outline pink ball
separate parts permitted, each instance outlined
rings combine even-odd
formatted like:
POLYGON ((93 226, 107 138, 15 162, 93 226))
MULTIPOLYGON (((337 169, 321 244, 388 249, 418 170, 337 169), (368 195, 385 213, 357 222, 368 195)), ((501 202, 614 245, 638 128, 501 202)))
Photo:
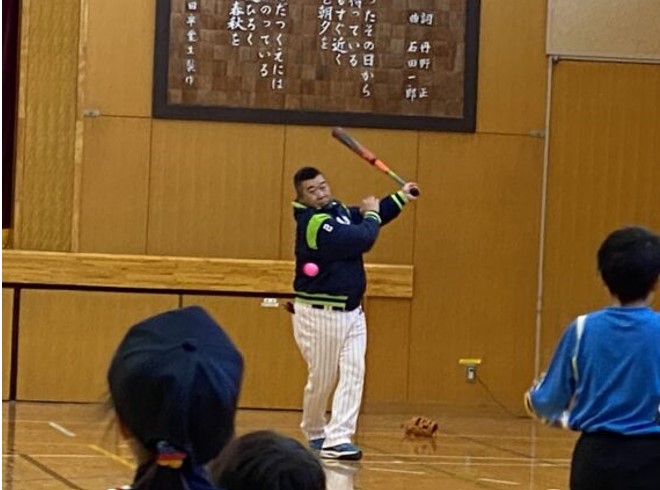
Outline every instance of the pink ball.
POLYGON ((304 264, 302 270, 305 275, 312 277, 316 276, 319 272, 319 268, 317 264, 310 262, 304 264))

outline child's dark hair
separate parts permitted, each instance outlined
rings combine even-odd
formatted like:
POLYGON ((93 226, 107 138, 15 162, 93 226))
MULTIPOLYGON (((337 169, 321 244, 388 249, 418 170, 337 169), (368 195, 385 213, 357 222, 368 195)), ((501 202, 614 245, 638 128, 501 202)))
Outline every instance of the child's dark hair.
POLYGON ((308 166, 300 168, 294 175, 293 183, 297 193, 300 197, 301 191, 301 186, 302 182, 316 178, 316 177, 322 173, 317 168, 308 166))
POLYGON ((660 274, 660 237, 644 227, 637 226, 623 227, 609 234, 598 250, 598 269, 611 294, 617 298, 623 305, 646 298, 653 289, 657 282, 660 274))
POLYGON ((216 485, 229 490, 325 490, 326 486, 325 474, 319 461, 308 449, 295 439, 267 430, 262 430, 249 433, 233 441, 226 446, 212 471, 216 485))

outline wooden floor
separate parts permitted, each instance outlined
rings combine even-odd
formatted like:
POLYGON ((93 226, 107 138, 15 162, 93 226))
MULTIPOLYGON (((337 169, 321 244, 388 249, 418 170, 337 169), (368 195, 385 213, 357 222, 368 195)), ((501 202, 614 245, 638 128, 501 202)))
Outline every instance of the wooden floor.
MULTIPOLYGON (((471 410, 471 414, 453 408, 427 414, 440 422, 440 431, 434 439, 409 440, 403 437, 399 424, 411 414, 365 414, 361 416, 359 431, 356 441, 364 450, 364 458, 360 463, 326 465, 329 490, 428 490, 447 489, 454 490, 499 489, 567 490, 570 456, 576 435, 570 432, 547 428, 533 421, 493 411, 471 410)), ((130 483, 133 466, 127 447, 117 436, 108 412, 98 405, 26 403, 3 403, 2 429, 3 459, 3 490, 78 489, 101 490, 130 483)), ((261 411, 243 410, 237 416, 237 434, 267 428, 301 439, 298 427, 300 414, 296 412, 261 411)))

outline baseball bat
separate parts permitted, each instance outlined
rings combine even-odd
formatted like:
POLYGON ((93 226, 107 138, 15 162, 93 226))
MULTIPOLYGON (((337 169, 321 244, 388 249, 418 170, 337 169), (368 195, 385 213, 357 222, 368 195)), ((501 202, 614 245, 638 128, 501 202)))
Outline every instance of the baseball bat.
MULTIPOLYGON (((396 181, 401 185, 403 185, 407 182, 389 168, 384 162, 376 157, 375 154, 361 144, 340 127, 336 127, 332 129, 332 136, 342 143, 366 161, 396 181)), ((420 192, 418 188, 414 187, 410 189, 410 193, 414 196, 419 196, 420 192)))

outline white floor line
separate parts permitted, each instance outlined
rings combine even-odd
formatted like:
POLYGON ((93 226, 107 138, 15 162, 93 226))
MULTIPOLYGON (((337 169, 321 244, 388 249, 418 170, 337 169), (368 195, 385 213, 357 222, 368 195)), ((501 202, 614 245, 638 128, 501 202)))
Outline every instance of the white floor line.
POLYGON ((417 471, 395 470, 392 469, 380 468, 365 468, 372 471, 388 472, 397 473, 414 474, 423 475, 427 472, 417 471))
MULTIPOLYGON (((27 453, 30 457, 35 458, 85 458, 90 459, 97 458, 95 459, 102 458, 107 457, 107 456, 100 454, 47 454, 27 453)), ((5 458, 18 456, 18 454, 3 454, 2 457, 5 458)))
MULTIPOLYGON (((457 438, 466 439, 466 443, 471 442, 470 439, 486 439, 509 440, 513 441, 520 440, 525 441, 529 440, 529 436, 523 434, 519 435, 502 435, 490 434, 468 433, 444 433, 440 431, 436 433, 435 440, 439 442, 444 438, 457 438)), ((401 435, 401 439, 409 441, 429 441, 430 439, 425 437, 413 438, 408 438, 404 436, 402 430, 372 430, 364 429, 360 435, 375 436, 382 436, 401 435)), ((545 441, 556 440, 572 442, 571 436, 566 437, 559 435, 544 435, 542 439, 545 441)))
POLYGON ((519 482, 515 482, 511 481, 501 480, 486 478, 478 478, 477 481, 481 481, 485 482, 501 484, 515 486, 519 486, 520 484, 519 482))
MULTIPOLYGON (((532 463, 541 461, 545 462, 562 463, 569 462, 571 458, 548 458, 532 457, 496 456, 469 456, 470 460, 485 461, 520 462, 528 462, 532 463)), ((468 456, 460 455, 421 454, 384 454, 366 453, 364 454, 370 458, 402 458, 429 459, 464 460, 468 456)))
POLYGON ((83 442, 77 442, 73 441, 69 442, 34 442, 24 441, 26 442, 21 441, 20 444, 21 447, 30 446, 41 446, 46 445, 50 447, 60 446, 69 447, 83 446, 87 447, 89 443, 83 442))
POLYGON ((61 433, 69 437, 76 437, 76 434, 70 431, 58 424, 54 422, 51 421, 47 423, 50 426, 61 433))
POLYGON ((548 467, 555 468, 568 467, 569 462, 563 463, 536 463, 531 461, 527 463, 523 462, 512 462, 504 463, 495 461, 491 462, 476 462, 468 459, 463 461, 410 461, 406 462, 398 461, 374 461, 367 457, 369 465, 388 465, 397 464, 409 466, 423 465, 426 466, 460 466, 483 467, 532 467, 543 468, 548 467))

